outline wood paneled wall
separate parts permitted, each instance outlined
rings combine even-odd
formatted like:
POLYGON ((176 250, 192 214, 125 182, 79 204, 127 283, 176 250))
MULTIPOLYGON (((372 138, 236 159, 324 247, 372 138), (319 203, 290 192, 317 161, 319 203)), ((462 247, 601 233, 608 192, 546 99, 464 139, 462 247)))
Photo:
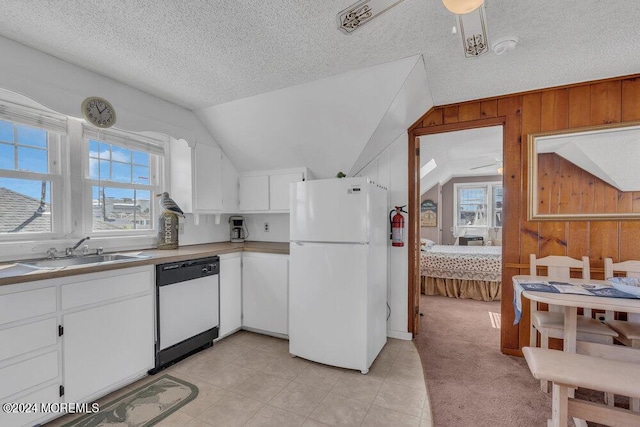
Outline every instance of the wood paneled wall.
MULTIPOLYGON (((640 192, 621 191, 569 161, 554 153, 538 153, 537 206, 537 214, 588 214, 607 213, 624 214, 640 212, 640 192)), ((626 153, 618 153, 621 157, 626 153)))
POLYGON ((467 128, 476 122, 483 127, 483 119, 504 118, 504 203, 501 350, 508 354, 521 354, 520 348, 528 343, 528 309, 519 325, 514 325, 512 275, 528 274, 528 256, 533 252, 539 257, 551 255, 565 255, 577 258, 589 255, 593 278, 603 278, 603 258, 610 257, 617 261, 640 258, 640 220, 608 221, 527 221, 527 135, 533 133, 640 120, 640 75, 630 76, 500 97, 433 108, 409 129, 410 138, 440 130, 445 131, 467 128))

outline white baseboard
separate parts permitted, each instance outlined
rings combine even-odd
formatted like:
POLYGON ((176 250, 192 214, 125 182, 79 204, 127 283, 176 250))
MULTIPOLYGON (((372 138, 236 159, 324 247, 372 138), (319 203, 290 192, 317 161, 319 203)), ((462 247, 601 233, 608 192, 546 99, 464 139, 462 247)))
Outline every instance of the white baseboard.
POLYGON ((392 330, 388 330, 387 333, 387 337, 392 338, 404 340, 412 340, 413 336, 412 333, 406 332, 396 331, 392 330))

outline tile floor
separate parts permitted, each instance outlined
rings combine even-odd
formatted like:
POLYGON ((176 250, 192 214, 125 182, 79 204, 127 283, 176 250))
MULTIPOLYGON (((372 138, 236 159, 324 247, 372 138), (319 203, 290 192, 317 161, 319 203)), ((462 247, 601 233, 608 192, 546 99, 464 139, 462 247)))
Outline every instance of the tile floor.
MULTIPOLYGON (((292 357, 288 354, 288 341, 245 331, 240 331, 216 343, 211 347, 176 364, 162 372, 191 382, 199 388, 198 397, 158 424, 159 427, 174 426, 204 427, 215 426, 322 426, 326 425, 379 426, 432 426, 430 407, 418 352, 411 341, 389 339, 366 376, 357 371, 335 368, 292 357)), ((100 403, 106 403, 154 378, 152 375, 100 399, 100 403)), ((72 418, 64 417, 48 424, 44 427, 58 427, 72 418)))

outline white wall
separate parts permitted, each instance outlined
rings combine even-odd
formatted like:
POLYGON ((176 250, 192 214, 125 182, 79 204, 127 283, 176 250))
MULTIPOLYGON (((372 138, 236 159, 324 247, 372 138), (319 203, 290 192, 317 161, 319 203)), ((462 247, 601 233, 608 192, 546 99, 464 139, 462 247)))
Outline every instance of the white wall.
POLYGON ((249 233, 248 240, 255 241, 282 242, 289 242, 290 216, 288 213, 282 213, 276 214, 272 213, 270 214, 241 214, 245 218, 245 222, 249 233), (264 231, 264 224, 269 223, 269 232, 264 231))
MULTIPOLYGON (((0 64, 0 87, 21 94, 46 107, 63 114, 74 117, 81 117, 80 105, 85 98, 92 95, 104 97, 113 104, 117 114, 116 128, 132 131, 150 131, 163 133, 178 139, 219 146, 214 140, 193 112, 123 84, 2 37, 0 37, 0 50, 2 57, 0 64)), ((228 224, 225 230, 224 221, 219 225, 213 225, 213 216, 207 221, 200 220, 200 225, 194 225, 193 218, 188 216, 185 225, 185 234, 178 236, 181 245, 228 240, 228 224)), ((53 245, 62 247, 77 240, 78 234, 53 242, 25 242, 8 246, 0 244, 0 260, 18 259, 22 257, 32 257, 44 254, 47 248, 53 245)), ((113 239, 109 242, 99 242, 107 250, 141 249, 139 242, 132 247, 129 239, 113 239)), ((151 247, 152 241, 147 239, 145 247, 151 247)), ((94 246, 99 243, 93 239, 94 246)))
MULTIPOLYGON (((377 183, 388 188, 388 203, 387 212, 383 213, 388 217, 388 213, 395 206, 407 205, 407 190, 408 186, 407 169, 407 145, 408 135, 405 131, 386 149, 363 169, 357 176, 366 176, 377 183)), ((412 334, 408 332, 408 318, 407 314, 408 298, 408 258, 406 233, 407 229, 405 227, 405 247, 393 247, 388 243, 389 252, 388 263, 388 303, 391 309, 389 318, 387 322, 387 333, 389 337, 404 339, 412 339, 412 334)))

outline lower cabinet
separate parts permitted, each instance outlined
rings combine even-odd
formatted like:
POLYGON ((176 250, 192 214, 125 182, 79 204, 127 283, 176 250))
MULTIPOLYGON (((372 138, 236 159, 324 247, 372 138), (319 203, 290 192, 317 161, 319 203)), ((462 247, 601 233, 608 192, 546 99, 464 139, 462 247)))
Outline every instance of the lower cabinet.
POLYGON ((220 316, 219 339, 239 330, 242 326, 242 255, 239 251, 238 253, 224 254, 220 255, 220 316))
POLYGON ((243 287, 242 298, 243 328, 280 336, 288 336, 288 255, 244 252, 242 263, 242 283, 243 287))
POLYGON ((29 406, 26 410, 20 410, 17 404, 29 404, 36 402, 57 403, 61 401, 60 393, 61 377, 60 350, 60 341, 58 336, 57 289, 49 280, 25 284, 0 286, 0 404, 13 404, 0 412, 0 426, 15 427, 35 424, 44 418, 43 414, 29 406))
POLYGON ((141 376, 154 366, 154 301, 152 292, 154 280, 153 270, 151 266, 119 270, 76 277, 77 281, 63 285, 61 301, 64 310, 62 316, 63 334, 62 338, 63 374, 65 389, 65 402, 81 402, 121 386, 126 380, 141 376))
MULTIPOLYGON (((154 365, 154 266, 143 266, 0 287, 0 403, 27 403, 88 402, 119 388, 145 375, 154 365)), ((15 427, 40 423, 58 417, 60 413, 6 413, 0 411, 0 427, 15 427)))
POLYGON ((79 402, 104 390, 153 367, 154 363, 153 355, 154 337, 153 322, 148 320, 153 318, 153 298, 151 294, 64 315, 63 362, 64 367, 65 401, 72 402, 79 402))

